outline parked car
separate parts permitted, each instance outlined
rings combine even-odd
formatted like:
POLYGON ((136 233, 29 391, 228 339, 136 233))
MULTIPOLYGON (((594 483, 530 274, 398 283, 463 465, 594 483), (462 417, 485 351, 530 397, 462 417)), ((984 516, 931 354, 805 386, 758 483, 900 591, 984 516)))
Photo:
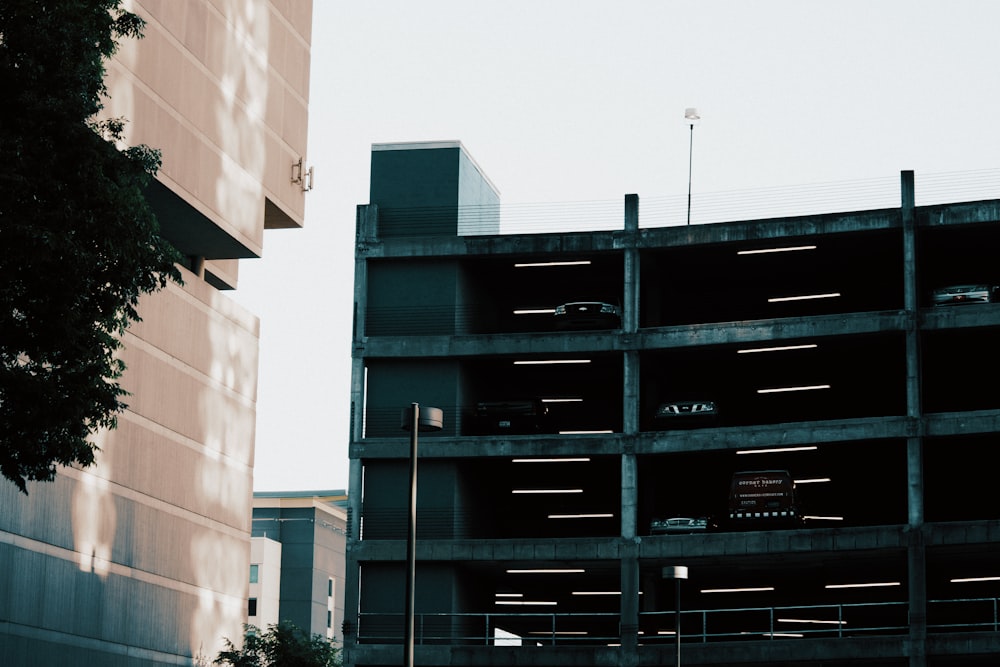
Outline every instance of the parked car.
POLYGON ((654 535, 661 534, 687 534, 708 531, 711 525, 710 519, 706 517, 695 518, 675 517, 676 518, 658 519, 653 519, 650 524, 650 534, 654 535))
POLYGON ((718 405, 714 401, 705 399, 695 399, 693 400, 679 400, 663 402, 658 406, 654 415, 654 427, 659 428, 676 428, 680 427, 705 425, 717 420, 719 413, 718 405))
POLYGON ((527 399, 513 399, 480 401, 476 404, 472 415, 473 428, 476 434, 527 434, 551 432, 548 406, 538 398, 527 399))
POLYGON ((575 329, 579 330, 592 329, 616 329, 621 327, 621 308, 615 304, 597 301, 576 301, 562 304, 556 307, 554 313, 557 329, 575 329))
POLYGON ((936 306, 970 304, 979 303, 991 303, 1000 301, 1000 287, 986 284, 967 284, 961 285, 948 286, 935 289, 932 293, 932 302, 936 306))

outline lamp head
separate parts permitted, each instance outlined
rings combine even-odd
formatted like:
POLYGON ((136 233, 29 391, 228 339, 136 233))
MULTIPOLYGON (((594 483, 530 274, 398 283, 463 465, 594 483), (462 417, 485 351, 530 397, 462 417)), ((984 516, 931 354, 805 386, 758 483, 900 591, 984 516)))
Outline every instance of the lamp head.
POLYGON ((696 108, 686 108, 685 113, 685 119, 692 122, 700 120, 700 116, 696 108))
POLYGON ((405 430, 412 431, 413 423, 414 410, 418 410, 417 426, 419 432, 440 431, 443 426, 443 412, 440 408, 432 407, 421 407, 417 404, 413 404, 409 407, 403 409, 401 417, 401 427, 405 430))

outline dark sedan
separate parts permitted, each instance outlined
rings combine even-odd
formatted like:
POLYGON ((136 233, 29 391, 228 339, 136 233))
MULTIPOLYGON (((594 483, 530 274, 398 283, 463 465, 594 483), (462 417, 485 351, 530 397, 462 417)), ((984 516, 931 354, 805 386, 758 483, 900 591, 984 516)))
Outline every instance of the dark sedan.
POLYGON ((688 426, 697 426, 706 425, 716 421, 719 415, 718 405, 713 400, 700 399, 692 400, 675 400, 661 403, 654 414, 654 427, 659 428, 678 428, 688 426))
POLYGON ((597 301, 579 301, 562 304, 556 307, 554 314, 557 329, 572 329, 583 330, 590 329, 616 329, 621 327, 621 309, 614 304, 597 301))

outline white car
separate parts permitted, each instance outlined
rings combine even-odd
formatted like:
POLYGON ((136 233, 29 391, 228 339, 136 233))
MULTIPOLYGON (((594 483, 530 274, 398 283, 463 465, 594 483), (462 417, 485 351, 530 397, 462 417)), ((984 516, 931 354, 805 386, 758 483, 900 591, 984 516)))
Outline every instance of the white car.
POLYGON ((701 532, 708 530, 709 526, 709 521, 707 517, 695 518, 676 517, 665 519, 653 519, 650 524, 650 533, 654 535, 659 534, 679 534, 701 532))
POLYGON ((932 294, 932 302, 936 306, 970 304, 981 303, 990 303, 1000 301, 1000 287, 986 284, 968 284, 949 286, 935 289, 932 294))

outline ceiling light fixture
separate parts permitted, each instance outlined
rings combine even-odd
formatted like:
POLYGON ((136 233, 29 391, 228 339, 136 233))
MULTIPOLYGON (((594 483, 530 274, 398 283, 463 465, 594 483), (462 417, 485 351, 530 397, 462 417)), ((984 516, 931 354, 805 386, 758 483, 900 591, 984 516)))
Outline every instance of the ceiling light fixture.
POLYGON ((898 582, 873 582, 849 584, 829 584, 824 587, 827 589, 837 589, 860 588, 887 587, 899 586, 902 583, 898 582))
POLYGON ((749 255, 773 253, 810 250, 814 250, 818 247, 814 245, 806 245, 802 246, 777 247, 751 250, 742 250, 737 252, 737 255, 749 255))
POLYGON ((776 297, 768 298, 768 303, 774 303, 818 299, 833 298, 840 297, 842 293, 836 292, 828 293, 780 297, 776 297))
POLYGON ((510 492, 513 494, 573 494, 582 493, 584 489, 576 488, 570 489, 514 489, 510 492))
POLYGON ((567 266, 590 265, 593 263, 589 260, 568 260, 566 261, 532 262, 518 263, 513 264, 515 268, 553 267, 558 266, 567 266))
POLYGON ((512 459, 512 463, 558 463, 581 462, 591 462, 589 457, 572 458, 566 457, 568 458, 526 458, 512 459))
POLYGON ((748 587, 744 588, 729 588, 707 589, 702 589, 700 593, 728 593, 751 592, 764 592, 775 591, 774 587, 748 587))
POLYGON ((758 394, 785 393, 791 392, 808 391, 830 389, 832 385, 826 384, 820 385, 794 386, 776 388, 760 389, 756 390, 758 394))
POLYGON ((977 582, 996 581, 1000 581, 1000 576, 986 576, 984 577, 956 578, 949 581, 952 583, 966 583, 977 582))
POLYGON ((611 513, 590 513, 588 514, 549 514, 546 518, 553 519, 582 519, 605 518, 612 518, 615 516, 611 513))
POLYGON ((553 308, 538 308, 536 309, 515 309, 513 312, 514 315, 521 315, 544 314, 553 314, 556 310, 553 308))
POLYGON ((831 478, 809 478, 805 479, 798 479, 794 480, 795 485, 818 483, 826 483, 831 482, 831 478))
POLYGON ((516 360, 512 363, 515 365, 544 365, 567 364, 587 364, 591 363, 591 359, 548 359, 546 360, 516 360))
POLYGON ((558 431, 558 435, 574 435, 597 434, 610 434, 615 432, 610 429, 603 429, 601 430, 562 430, 558 431))
POLYGON ((746 454, 778 453, 804 451, 810 451, 817 450, 818 446, 801 446, 797 447, 773 448, 761 449, 741 450, 737 450, 737 455, 746 454))
POLYGON ((770 347, 752 348, 748 348, 737 350, 737 354, 743 354, 769 352, 798 350, 819 348, 817 344, 802 344, 798 345, 776 346, 770 347))
POLYGON ((531 569, 507 569, 505 573, 512 574, 576 574, 585 573, 585 569, 575 568, 535 568, 531 569))

